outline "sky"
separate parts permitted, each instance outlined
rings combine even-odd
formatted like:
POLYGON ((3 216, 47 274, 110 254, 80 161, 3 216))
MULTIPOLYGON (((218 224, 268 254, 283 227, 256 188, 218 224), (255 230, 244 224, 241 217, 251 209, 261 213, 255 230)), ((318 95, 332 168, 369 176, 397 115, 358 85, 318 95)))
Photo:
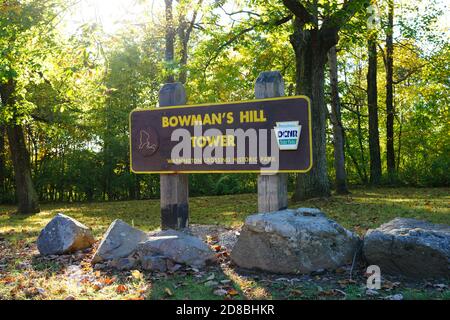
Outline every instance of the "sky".
MULTIPOLYGON (((148 23, 154 21, 159 24, 164 22, 157 20, 159 16, 163 17, 164 7, 164 0, 79 0, 76 5, 71 8, 64 17, 65 33, 72 34, 76 32, 77 28, 86 23, 96 22, 102 25, 105 32, 111 35, 130 24, 148 23), (152 17, 151 13, 154 13, 152 17)), ((227 12, 232 12, 235 5, 234 0, 230 0, 223 6, 227 12)), ((228 15, 222 14, 222 23, 226 23, 228 19, 228 15)))
MULTIPOLYGON (((65 31, 68 34, 73 34, 82 24, 95 22, 101 24, 105 32, 111 35, 130 24, 149 23, 153 19, 157 19, 155 15, 151 18, 151 13, 162 14, 164 7, 164 0, 79 0, 66 14, 64 19, 65 31)), ((421 1, 414 1, 415 4, 419 3, 419 12, 425 12, 432 1, 437 1, 442 7, 446 7, 445 13, 440 19, 437 27, 450 38, 450 5, 448 0, 425 0, 421 1)), ((226 1, 225 9, 229 12, 233 11, 234 0, 226 1)), ((410 0, 396 0, 397 5, 407 4, 413 2, 410 0)), ((223 19, 222 23, 226 21, 227 16, 222 13, 223 19)), ((411 19, 416 18, 411 15, 411 19)), ((155 21, 159 24, 161 21, 155 21)))
POLYGON ((95 22, 102 25, 105 32, 109 34, 113 34, 120 29, 125 27, 130 24, 138 24, 144 22, 148 17, 144 13, 153 9, 156 12, 163 8, 164 0, 152 0, 148 1, 136 0, 81 0, 69 10, 64 19, 65 25, 65 32, 71 34, 75 32, 82 24, 95 22))

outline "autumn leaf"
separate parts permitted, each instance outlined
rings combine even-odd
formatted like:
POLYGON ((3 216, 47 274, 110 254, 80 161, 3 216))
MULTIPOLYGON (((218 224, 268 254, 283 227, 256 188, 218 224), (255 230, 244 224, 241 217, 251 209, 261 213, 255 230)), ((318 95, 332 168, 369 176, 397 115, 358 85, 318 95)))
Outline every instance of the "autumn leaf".
POLYGON ((210 244, 213 243, 217 242, 218 241, 218 237, 216 236, 212 236, 208 235, 206 238, 206 242, 210 244))
POLYGON ((119 293, 123 293, 127 291, 128 290, 127 286, 126 286, 122 284, 120 285, 118 285, 117 289, 116 287, 116 292, 119 293))
POLYGON ((138 270, 133 270, 131 273, 132 277, 135 279, 139 280, 143 278, 143 274, 138 270))
POLYGON ((238 291, 234 289, 229 289, 231 290, 228 290, 227 294, 231 296, 235 296, 239 294, 239 293, 238 291))
POLYGON ((172 291, 168 288, 166 287, 164 290, 165 293, 169 296, 173 296, 173 295, 172 291))
POLYGON ((300 290, 296 289, 292 289, 290 292, 291 295, 296 296, 302 296, 303 294, 304 293, 300 290))
POLYGON ((102 279, 101 278, 101 282, 105 285, 110 285, 115 282, 116 279, 115 278, 111 278, 107 277, 102 279))

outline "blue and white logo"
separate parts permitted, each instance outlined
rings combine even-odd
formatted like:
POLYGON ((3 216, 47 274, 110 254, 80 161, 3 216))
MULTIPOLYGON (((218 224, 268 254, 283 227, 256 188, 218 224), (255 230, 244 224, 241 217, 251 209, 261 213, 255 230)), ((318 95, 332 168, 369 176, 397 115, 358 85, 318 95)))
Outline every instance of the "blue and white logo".
POLYGON ((301 132, 301 125, 299 125, 299 121, 289 121, 285 122, 277 122, 274 128, 277 139, 277 142, 280 150, 297 150, 300 136, 301 132))

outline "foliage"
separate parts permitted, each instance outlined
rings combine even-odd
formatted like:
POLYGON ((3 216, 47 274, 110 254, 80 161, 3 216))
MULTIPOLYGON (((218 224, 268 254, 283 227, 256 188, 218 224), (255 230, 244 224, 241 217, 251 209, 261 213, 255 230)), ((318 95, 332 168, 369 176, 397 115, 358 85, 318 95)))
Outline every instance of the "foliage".
MULTIPOLYGON (((164 78, 164 26, 161 11, 148 12, 149 24, 129 24, 112 35, 104 31, 101 25, 94 23, 83 24, 71 35, 61 29, 64 11, 77 3, 67 0, 42 1, 0 1, 0 85, 12 80, 16 83, 15 104, 2 104, 0 111, 0 127, 10 123, 19 123, 24 126, 34 181, 40 200, 44 202, 149 199, 159 198, 159 177, 155 175, 135 175, 129 171, 128 113, 136 107, 152 108, 157 105, 157 94, 164 78)), ((255 79, 262 70, 280 70, 285 78, 286 96, 295 93, 295 71, 294 54, 290 41, 292 30, 289 12, 281 1, 183 1, 177 2, 174 18, 178 32, 190 22, 194 11, 198 11, 188 45, 188 59, 185 66, 178 58, 174 63, 174 72, 187 71, 186 87, 189 103, 198 103, 252 99, 255 79)), ((443 9, 437 1, 430 1, 428 10, 419 11, 419 1, 397 2, 394 59, 395 101, 395 141, 399 184, 415 186, 449 186, 449 69, 450 53, 447 34, 439 29, 439 15, 443 9)), ((342 119, 346 134, 346 163, 349 182, 354 185, 367 183, 369 171, 368 129, 366 80, 367 68, 367 12, 361 11, 341 30, 338 48, 339 89, 342 103, 342 119)), ((256 174, 209 174, 190 176, 190 195, 195 196, 256 192, 256 174)), ((378 98, 381 153, 385 163, 385 80, 383 43, 386 22, 385 3, 378 0, 380 19, 377 31, 379 40, 378 71, 378 98)), ((0 146, 0 202, 14 203, 14 175, 6 137, 2 135, 0 146)), ((327 131, 328 176, 334 176, 331 126, 327 131)), ((329 12, 337 10, 338 1, 320 1, 320 10, 329 12)), ((182 48, 177 41, 176 56, 181 54, 182 48)), ((290 191, 296 175, 290 175, 290 191)))
MULTIPOLYGON (((403 294, 405 299, 450 299, 450 291, 440 283, 416 283, 400 282, 384 277, 379 297, 369 297, 365 296, 366 284, 363 271, 354 271, 353 281, 348 281, 348 273, 342 270, 322 276, 313 276, 310 281, 294 281, 278 280, 280 276, 261 273, 255 278, 232 268, 212 268, 202 273, 164 274, 131 271, 125 272, 98 271, 93 269, 89 261, 91 253, 63 256, 56 259, 44 259, 36 256, 35 240, 42 227, 58 212, 63 212, 92 227, 95 236, 98 240, 113 220, 119 218, 143 230, 149 231, 159 227, 159 200, 104 203, 74 204, 44 204, 39 214, 26 216, 14 214, 14 206, 0 206, 0 249, 2 269, 0 273, 0 299, 178 299, 223 299, 213 294, 214 288, 204 284, 213 273, 215 281, 229 280, 229 284, 236 292, 231 298, 240 299, 380 299, 386 296, 399 293, 403 294), (67 277, 72 270, 73 276, 67 277)), ((436 223, 448 223, 450 219, 448 200, 449 188, 420 189, 410 188, 357 188, 349 196, 337 196, 330 200, 322 199, 311 200, 301 205, 319 208, 337 222, 361 235, 369 228, 376 227, 396 217, 406 217, 426 220, 436 223)), ((191 219, 192 224, 205 224, 232 227, 240 226, 248 215, 256 212, 256 194, 227 196, 197 197, 190 199, 191 219)))

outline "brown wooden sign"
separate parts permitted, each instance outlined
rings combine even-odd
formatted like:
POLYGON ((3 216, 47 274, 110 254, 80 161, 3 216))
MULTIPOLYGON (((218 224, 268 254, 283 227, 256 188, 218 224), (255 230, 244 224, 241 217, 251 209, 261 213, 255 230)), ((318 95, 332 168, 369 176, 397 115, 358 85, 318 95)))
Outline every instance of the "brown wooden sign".
POLYGON ((309 98, 302 96, 295 96, 226 103, 164 107, 153 109, 135 109, 130 114, 130 151, 131 171, 137 173, 204 173, 227 172, 265 172, 269 173, 286 172, 308 172, 313 164, 312 153, 311 114, 309 98))

